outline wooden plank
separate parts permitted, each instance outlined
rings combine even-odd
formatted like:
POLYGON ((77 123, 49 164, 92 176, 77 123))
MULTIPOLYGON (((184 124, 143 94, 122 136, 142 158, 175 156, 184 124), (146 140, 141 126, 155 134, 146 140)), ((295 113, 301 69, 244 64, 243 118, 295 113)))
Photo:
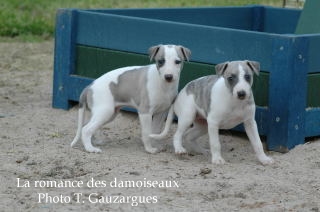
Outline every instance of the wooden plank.
POLYGON ((180 76, 179 89, 180 90, 189 82, 200 77, 210 75, 215 74, 215 68, 213 64, 203 64, 199 63, 189 62, 190 63, 185 63, 182 71, 180 76))
MULTIPOLYGON (((310 108, 316 107, 320 107, 320 73, 316 73, 318 74, 309 74, 308 77, 308 85, 307 102, 307 107, 312 107, 310 108)), ((320 130, 320 126, 319 124, 319 128, 320 130)))
POLYGON ((57 25, 55 33, 56 35, 55 43, 54 62, 54 71, 53 90, 53 94, 52 105, 54 108, 69 109, 71 105, 68 99, 68 79, 69 75, 73 73, 74 69, 75 45, 75 35, 76 31, 75 18, 75 10, 58 10, 56 21, 56 25, 57 25))
POLYGON ((239 30, 182 23, 161 21, 163 20, 147 19, 107 14, 92 13, 83 11, 79 11, 78 31, 77 42, 78 44, 110 49, 113 49, 143 54, 147 48, 153 45, 161 43, 168 43, 181 44, 193 50, 192 62, 211 63, 216 64, 224 61, 245 59, 261 61, 262 70, 270 70, 270 66, 271 62, 270 57, 272 49, 272 45, 273 35, 266 34, 258 32, 239 30), (152 31, 152 36, 149 35, 152 31))
MULTIPOLYGON (((124 66, 135 65, 145 65, 150 63, 148 57, 145 55, 136 54, 125 52, 88 47, 81 46, 77 46, 77 52, 76 65, 77 69, 76 74, 82 76, 93 78, 96 78, 100 76, 110 70, 124 66)), ((181 79, 180 88, 181 88, 188 82, 196 78, 214 73, 214 65, 210 64, 191 63, 186 63, 181 75, 181 79)), ((260 106, 268 106, 268 96, 269 74, 261 71, 260 76, 254 78, 253 92, 255 97, 256 104, 260 106)), ((308 102, 308 106, 319 106, 320 104, 317 98, 312 99, 309 97, 313 94, 309 94, 308 102)), ((319 84, 320 84, 318 79, 313 79, 314 74, 313 76, 308 78, 311 83, 312 87, 315 87, 314 91, 316 92, 319 84)))
MULTIPOLYGON (((158 16, 152 16, 152 10, 146 9, 137 9, 136 13, 146 10, 150 19, 132 16, 130 18, 131 13, 125 10, 120 10, 124 14, 129 13, 128 16, 111 14, 107 14, 99 10, 95 11, 79 11, 79 14, 77 43, 85 45, 138 53, 143 54, 148 47, 159 43, 175 43, 184 45, 193 50, 193 55, 192 60, 196 62, 207 63, 219 63, 227 60, 246 59, 261 61, 261 66, 263 70, 270 70, 270 58, 272 42, 272 38, 292 37, 296 36, 288 33, 292 33, 296 25, 296 21, 300 12, 299 10, 274 8, 265 7, 266 13, 264 19, 260 17, 258 23, 253 23, 253 29, 272 33, 263 33, 210 26, 211 25, 197 25, 189 23, 187 17, 184 22, 172 22, 169 18, 165 21, 161 20, 157 20, 158 16), (286 22, 286 25, 280 24, 272 18, 272 14, 277 14, 277 18, 281 16, 279 23, 286 22), (259 24, 264 24, 263 29, 259 29, 259 24), (146 36, 152 31, 152 36, 146 36), (194 40, 199 40, 199 42, 194 42, 194 40), (282 35, 273 33, 281 33, 282 35), (259 23, 262 21, 266 23, 259 23)), ((320 36, 309 37, 314 44, 310 46, 310 58, 309 73, 320 71, 320 60, 316 59, 319 52, 320 40, 320 36)), ((167 9, 156 9, 161 12, 161 16, 166 13, 167 9)), ((182 15, 180 19, 185 18, 182 15)), ((108 12, 114 10, 107 10, 108 12)))
POLYGON ((272 55, 274 63, 270 75, 269 99, 268 132, 268 148, 280 152, 285 152, 297 145, 304 143, 305 133, 305 115, 307 88, 307 64, 305 59, 308 55, 308 40, 303 38, 298 39, 296 38, 284 38, 275 40, 273 45, 274 51, 272 55))
POLYGON ((107 72, 115 69, 127 66, 141 65, 145 65, 150 64, 149 58, 144 54, 137 54, 112 50, 108 50, 104 49, 77 45, 76 50, 77 53, 75 62, 76 64, 76 75, 83 76, 93 78, 97 78, 107 72))
POLYGON ((261 71, 259 75, 260 76, 254 76, 254 82, 252 88, 255 101, 256 105, 264 107, 266 107, 270 104, 268 103, 269 95, 269 73, 268 73, 261 71))
POLYGON ((297 22, 300 16, 301 10, 297 9, 287 9, 281 8, 267 7, 263 7, 265 8, 264 15, 264 23, 263 32, 269 33, 284 34, 292 34, 294 33, 296 28, 297 22))
POLYGON ((208 26, 212 26, 237 29, 248 30, 253 30, 254 23, 257 19, 253 18, 253 10, 257 8, 263 8, 258 6, 246 6, 242 7, 208 7, 186 8, 158 8, 142 9, 138 8, 130 9, 113 9, 93 10, 89 10, 99 13, 110 14, 143 18, 150 19, 154 19, 166 21, 184 23, 200 25, 208 26))
POLYGON ((308 73, 320 73, 320 61, 319 57, 320 53, 320 32, 319 34, 303 35, 305 37, 309 40, 310 46, 309 44, 309 49, 308 58, 305 58, 308 60, 309 68, 308 66, 309 70, 308 73))

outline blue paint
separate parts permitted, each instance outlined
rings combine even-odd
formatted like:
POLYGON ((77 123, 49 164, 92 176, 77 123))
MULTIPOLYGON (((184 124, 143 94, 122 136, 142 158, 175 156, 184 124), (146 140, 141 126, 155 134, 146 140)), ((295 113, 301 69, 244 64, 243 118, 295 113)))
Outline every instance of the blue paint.
POLYGON ((76 28, 76 18, 77 18, 75 10, 58 10, 56 18, 55 44, 54 67, 53 99, 52 106, 56 108, 68 109, 72 106, 69 101, 68 93, 70 90, 68 80, 71 74, 74 73, 75 42, 76 28))
POLYGON ((280 150, 291 149, 296 145, 304 143, 305 125, 305 115, 307 88, 307 58, 308 40, 304 38, 290 38, 274 39, 272 58, 273 58, 273 63, 270 71, 269 100, 269 107, 268 122, 269 126, 268 137, 268 148, 280 151, 280 150))

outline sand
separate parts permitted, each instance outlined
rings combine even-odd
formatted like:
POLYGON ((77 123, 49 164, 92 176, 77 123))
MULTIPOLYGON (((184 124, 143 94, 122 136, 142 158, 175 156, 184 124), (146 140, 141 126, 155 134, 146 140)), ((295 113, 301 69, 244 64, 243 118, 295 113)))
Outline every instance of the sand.
MULTIPOLYGON (((320 141, 315 139, 303 145, 298 146, 286 154, 266 152, 275 159, 274 165, 264 166, 259 163, 246 136, 229 130, 220 136, 222 147, 222 154, 227 163, 223 165, 214 165, 210 163, 210 157, 203 155, 190 155, 176 156, 172 150, 171 137, 175 127, 171 130, 169 138, 159 142, 167 147, 164 151, 153 155, 145 152, 140 138, 140 128, 137 115, 133 113, 123 112, 111 123, 103 127, 97 138, 106 141, 101 147, 103 153, 97 154, 85 152, 80 141, 73 149, 70 144, 75 134, 77 122, 77 106, 68 111, 51 108, 53 64, 53 41, 38 43, 0 43, 0 156, 1 160, 0 173, 1 180, 0 195, 0 211, 149 211, 320 211, 320 141)), ((199 139, 201 144, 207 146, 208 136, 199 139)))

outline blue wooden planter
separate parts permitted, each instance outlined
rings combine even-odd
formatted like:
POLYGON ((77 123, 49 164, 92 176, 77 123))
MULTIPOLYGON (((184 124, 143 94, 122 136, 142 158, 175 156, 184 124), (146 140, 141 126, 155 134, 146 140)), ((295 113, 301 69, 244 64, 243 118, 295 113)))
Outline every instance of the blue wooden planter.
POLYGON ((295 35, 294 33, 301 11, 297 10, 257 6, 240 7, 192 8, 152 9, 117 9, 95 10, 62 9, 57 12, 54 68, 53 107, 67 109, 77 102, 82 89, 90 83, 95 78, 112 69, 133 63, 135 65, 145 64, 149 62, 146 55, 147 50, 150 46, 161 43, 170 43, 184 45, 192 50, 191 62, 185 65, 181 79, 181 87, 188 81, 202 75, 212 74, 214 65, 225 61, 249 59, 261 62, 262 74, 255 80, 254 93, 257 105, 256 119, 258 124, 260 135, 266 135, 268 149, 283 152, 287 151, 296 145, 304 143, 305 137, 320 136, 320 34, 309 34, 295 35))

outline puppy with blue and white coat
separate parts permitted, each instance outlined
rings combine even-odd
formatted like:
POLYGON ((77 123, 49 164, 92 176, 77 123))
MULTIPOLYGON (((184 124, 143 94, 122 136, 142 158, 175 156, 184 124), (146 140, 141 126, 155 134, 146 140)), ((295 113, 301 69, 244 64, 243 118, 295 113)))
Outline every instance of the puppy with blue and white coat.
POLYGON ((146 151, 150 153, 155 153, 159 150, 152 146, 149 135, 152 133, 159 133, 166 117, 166 114, 178 93, 178 88, 180 73, 183 67, 183 62, 190 59, 191 51, 187 48, 182 46, 172 45, 158 45, 150 48, 149 51, 150 60, 156 63, 145 66, 133 66, 116 69, 105 74, 93 81, 94 82, 84 89, 80 96, 79 103, 78 130, 75 137, 71 144, 73 146, 81 139, 86 151, 91 152, 101 152, 99 148, 93 146, 91 140, 94 133, 104 124, 112 121, 119 111, 121 107, 126 106, 137 109, 141 126, 142 134, 142 140, 146 151), (88 122, 84 126, 84 114, 87 109, 91 111, 91 116, 88 122))
POLYGON ((245 130, 248 136, 258 160, 264 165, 273 163, 273 159, 267 156, 264 152, 262 144, 259 136, 255 119, 255 104, 253 94, 251 89, 254 74, 259 74, 260 68, 260 63, 253 61, 233 61, 219 64, 215 67, 217 75, 212 75, 203 77, 190 82, 181 90, 169 112, 164 131, 160 134, 154 134, 149 136, 156 139, 164 138, 167 135, 174 113, 178 116, 178 126, 173 141, 175 152, 178 154, 187 153, 186 149, 182 145, 183 140, 190 142, 194 142, 202 135, 209 133, 209 141, 212 159, 212 163, 217 164, 222 164, 226 162, 221 155, 221 145, 219 139, 219 129, 230 129, 242 123, 244 124, 245 130))

